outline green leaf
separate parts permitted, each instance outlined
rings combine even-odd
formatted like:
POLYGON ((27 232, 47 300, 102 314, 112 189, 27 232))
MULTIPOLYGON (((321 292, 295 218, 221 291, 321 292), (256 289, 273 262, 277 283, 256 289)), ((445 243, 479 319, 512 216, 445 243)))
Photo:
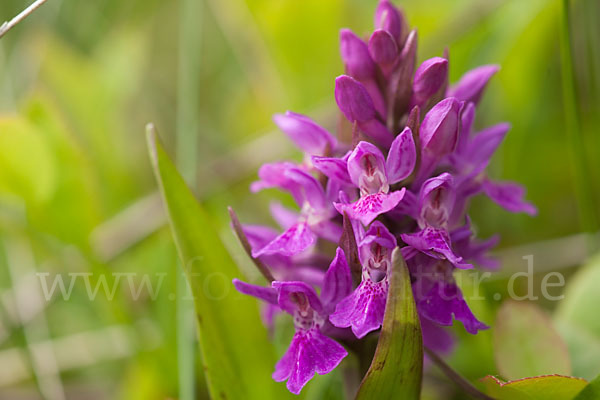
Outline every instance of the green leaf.
POLYGON ((255 300, 237 293, 230 282, 240 274, 214 228, 210 219, 184 182, 156 136, 153 128, 149 127, 147 137, 150 154, 155 173, 167 210, 174 239, 194 297, 202 356, 211 397, 217 399, 275 399, 286 398, 287 393, 284 385, 275 383, 271 378, 275 363, 273 347, 268 341, 266 331, 261 324, 255 300))
POLYGON ((573 399, 588 384, 584 379, 566 376, 556 375, 547 375, 513 380, 515 381, 504 382, 492 376, 487 376, 481 380, 485 385, 489 395, 499 400, 566 400, 573 399))
POLYGON ((600 399, 600 374, 584 388, 577 396, 574 400, 596 400, 600 399))
POLYGON ((23 200, 37 204, 45 202, 53 195, 56 185, 56 161, 48 146, 42 132, 38 131, 35 126, 20 118, 14 117, 1 117, 0 122, 0 147, 2 151, 0 155, 0 194, 7 193, 21 197, 23 200))
POLYGON ((555 322, 566 340, 573 363, 573 374, 590 380, 600 373, 600 334, 600 318, 594 318, 598 313, 598 304, 600 304, 600 292, 597 287, 600 283, 600 254, 594 257, 573 276, 565 290, 564 298, 559 304, 555 314, 555 322))
POLYGON ((532 303, 524 302, 506 301, 501 307, 498 313, 494 330, 494 348, 497 367, 501 375, 509 379, 518 379, 525 376, 534 376, 552 374, 571 375, 570 359, 566 345, 554 328, 551 320, 539 307, 532 303))
POLYGON ((362 381, 356 399, 382 399, 395 398, 409 400, 419 398, 421 389, 422 375, 423 351, 420 324, 413 296, 408 270, 398 247, 392 255, 392 270, 383 325, 373 360, 367 373, 362 381))

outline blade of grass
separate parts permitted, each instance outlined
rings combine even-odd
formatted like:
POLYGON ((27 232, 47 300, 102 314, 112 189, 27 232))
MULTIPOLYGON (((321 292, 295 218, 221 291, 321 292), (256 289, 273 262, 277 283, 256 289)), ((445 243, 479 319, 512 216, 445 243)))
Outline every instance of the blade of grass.
MULTIPOLYGON (((202 0, 182 0, 179 4, 179 39, 178 62, 176 153, 177 165, 185 180, 192 189, 196 189, 197 183, 197 158, 199 123, 198 117, 199 101, 199 74, 201 62, 201 54, 199 46, 202 29, 202 0)), ((195 356, 197 352, 194 321, 195 319, 193 302, 189 300, 187 283, 182 265, 178 261, 176 290, 177 340, 179 392, 180 400, 193 400, 195 396, 195 356)))
MULTIPOLYGON (((28 293, 18 292, 14 290, 14 303, 19 324, 23 327, 23 335, 30 365, 41 397, 46 400, 62 400, 66 398, 57 363, 56 355, 53 348, 48 346, 44 347, 34 346, 37 341, 50 339, 50 333, 48 323, 44 312, 40 313, 32 320, 27 322, 28 307, 34 307, 30 303, 43 302, 40 292, 28 293)), ((5 242, 6 254, 6 262, 9 276, 13 287, 18 287, 21 280, 34 279, 35 267, 32 251, 26 239, 10 239, 5 242)))
POLYGON ((182 265, 191 288, 195 306, 198 334, 204 370, 211 398, 262 400, 287 398, 284 385, 273 381, 271 375, 276 361, 273 347, 268 339, 266 330, 260 320, 257 305, 254 299, 240 294, 233 289, 232 280, 242 276, 219 236, 211 219, 186 185, 162 146, 151 124, 147 134, 148 146, 153 167, 169 218, 171 229, 182 265))
POLYGON ((596 232, 599 226, 594 206, 593 194, 590 186, 591 181, 588 173, 578 105, 576 84, 573 65, 573 52, 571 40, 570 5, 569 0, 562 0, 563 9, 560 38, 561 58, 561 64, 565 125, 572 161, 575 191, 578 205, 578 212, 582 228, 587 232, 596 232))

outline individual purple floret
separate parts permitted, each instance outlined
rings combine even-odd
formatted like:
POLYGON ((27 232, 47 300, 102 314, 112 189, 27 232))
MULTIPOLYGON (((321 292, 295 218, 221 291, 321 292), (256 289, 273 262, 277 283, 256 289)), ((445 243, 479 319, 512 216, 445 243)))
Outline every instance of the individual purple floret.
POLYGON ((391 266, 391 254, 397 243, 394 237, 381 222, 375 221, 371 225, 364 237, 359 243, 359 256, 362 267, 362 280, 358 287, 347 297, 337 304, 335 311, 329 318, 333 325, 339 327, 351 327, 356 337, 360 339, 370 332, 380 328, 383 320, 388 289, 389 285, 388 276, 391 266))
POLYGON ((457 319, 471 335, 488 327, 471 312, 454 277, 456 269, 498 268, 498 262, 487 254, 500 240, 497 236, 482 240, 475 237, 468 211, 471 198, 482 193, 508 211, 536 214, 535 207, 524 200, 525 190, 516 183, 493 181, 485 171, 491 158, 509 130, 509 124, 501 123, 477 132, 473 128, 476 109, 489 81, 500 69, 493 64, 468 71, 455 85, 448 81, 449 62, 447 52, 417 64, 417 32, 409 27, 403 14, 389 0, 380 0, 375 13, 375 30, 369 35, 360 36, 347 29, 340 31, 340 51, 345 73, 335 79, 331 94, 339 109, 336 137, 308 117, 288 111, 274 116, 274 122, 304 154, 302 162, 282 161, 263 165, 258 172, 258 181, 251 185, 251 191, 274 188, 287 192, 296 203, 298 210, 290 210, 277 203, 271 204, 271 214, 283 231, 257 225, 238 226, 237 233, 270 285, 266 288, 234 280, 236 290, 264 300, 263 318, 271 329, 274 314, 285 313, 292 315, 295 332, 287 351, 276 365, 273 377, 277 382, 287 380, 287 388, 296 395, 315 374, 326 374, 335 368, 347 354, 345 347, 359 349, 366 334, 377 334, 382 325, 386 308, 393 250, 397 247, 407 263, 425 347, 445 355, 453 348, 453 336, 445 329, 457 319))
POLYGON ((324 278, 320 298, 310 285, 301 281, 273 281, 270 288, 248 284, 238 280, 234 280, 235 288, 245 294, 256 297, 279 308, 293 316, 295 333, 288 349, 275 367, 273 379, 277 381, 287 380, 287 386, 291 393, 299 394, 302 388, 316 374, 326 374, 335 368, 348 353, 339 343, 324 334, 322 330, 327 323, 329 315, 341 298, 345 297, 352 288, 352 282, 348 265, 343 251, 338 248, 336 254, 324 278))

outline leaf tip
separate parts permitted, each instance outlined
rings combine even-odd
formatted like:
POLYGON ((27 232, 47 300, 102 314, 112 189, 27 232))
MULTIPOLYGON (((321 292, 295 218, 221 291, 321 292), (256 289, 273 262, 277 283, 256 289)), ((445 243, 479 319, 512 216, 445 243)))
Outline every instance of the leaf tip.
POLYGON ((150 156, 153 164, 157 165, 157 137, 155 124, 151 122, 146 125, 145 129, 146 133, 146 138, 150 156))

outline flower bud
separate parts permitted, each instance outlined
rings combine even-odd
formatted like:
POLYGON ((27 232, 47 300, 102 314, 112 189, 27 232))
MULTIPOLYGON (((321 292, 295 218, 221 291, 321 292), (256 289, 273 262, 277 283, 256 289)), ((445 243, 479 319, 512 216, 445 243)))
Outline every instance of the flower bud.
POLYGON ((378 5, 375 14, 375 29, 382 29, 390 33, 395 40, 399 43, 401 42, 403 29, 405 24, 403 15, 396 7, 387 0, 381 0, 378 5))
POLYGON ((413 100, 414 104, 422 106, 426 103, 428 99, 436 93, 444 84, 447 78, 448 70, 448 62, 446 59, 439 57, 435 57, 423 62, 418 68, 415 73, 413 85, 413 100))
POLYGON ((456 98, 447 98, 435 105, 426 115, 420 127, 419 135, 423 152, 437 160, 453 151, 457 143, 459 131, 461 104, 456 98))
POLYGON ((398 46, 395 40, 391 34, 385 30, 379 29, 374 32, 369 39, 368 50, 371 57, 377 64, 384 65, 388 65, 394 62, 398 55, 398 46))
POLYGON ((364 86, 359 82, 348 75, 343 75, 336 78, 335 87, 335 99, 339 108, 349 121, 353 122, 356 121, 360 122, 365 121, 369 121, 375 117, 375 111, 372 100, 364 86))
POLYGON ((367 44, 350 30, 348 29, 342 29, 340 32, 340 49, 341 57, 345 66, 346 73, 359 80, 369 79, 374 77, 375 65, 369 54, 367 44))

